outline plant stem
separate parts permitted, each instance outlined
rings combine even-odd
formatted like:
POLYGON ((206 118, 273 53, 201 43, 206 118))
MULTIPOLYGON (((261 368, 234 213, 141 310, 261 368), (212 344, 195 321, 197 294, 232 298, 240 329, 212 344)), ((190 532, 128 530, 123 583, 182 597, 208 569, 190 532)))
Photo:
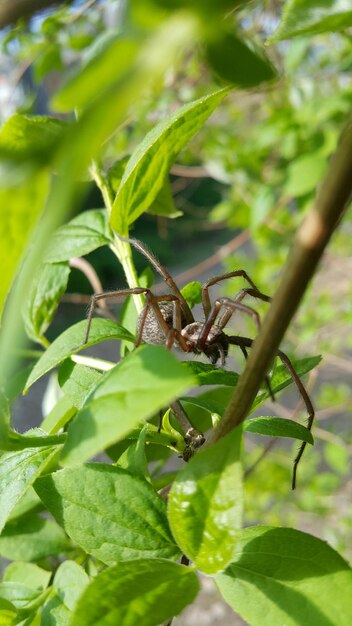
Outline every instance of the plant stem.
MULTIPOLYGON (((112 251, 118 259, 122 266, 125 274, 127 283, 130 288, 137 287, 139 286, 138 276, 133 262, 130 244, 121 240, 114 234, 114 243, 112 243, 110 247, 112 251)), ((93 161, 90 170, 91 174, 102 194, 105 206, 110 217, 114 201, 114 195, 109 183, 108 182, 105 174, 99 166, 97 162, 93 161)), ((141 313, 144 307, 144 301, 142 295, 132 295, 138 313, 141 313)))
POLYGON ((270 308, 263 322, 261 330, 255 340, 244 371, 240 378, 233 395, 225 411, 223 418, 210 436, 208 444, 214 443, 240 424, 247 416, 261 384, 278 349, 284 335, 301 301, 326 246, 336 226, 341 218, 352 191, 352 121, 350 120, 341 136, 339 144, 333 157, 326 177, 318 192, 315 202, 297 233, 292 250, 283 273, 281 281, 270 308))

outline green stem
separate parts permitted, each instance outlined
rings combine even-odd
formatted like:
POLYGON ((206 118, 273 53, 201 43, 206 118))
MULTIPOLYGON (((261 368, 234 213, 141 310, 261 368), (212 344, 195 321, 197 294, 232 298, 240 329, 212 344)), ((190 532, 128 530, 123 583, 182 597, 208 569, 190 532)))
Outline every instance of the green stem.
MULTIPOLYGON (((139 286, 138 276, 133 261, 130 244, 122 241, 114 234, 114 242, 109 246, 121 264, 123 268, 128 286, 131 288, 139 286)), ((90 170, 91 174, 102 194, 105 206, 110 217, 114 201, 114 194, 104 172, 99 166, 95 160, 91 166, 90 170)), ((142 295, 134 295, 133 298, 138 314, 144 309, 144 301, 142 295)))
POLYGON ((71 360, 78 364, 87 366, 100 371, 108 371, 114 367, 115 367, 116 363, 92 357, 81 355, 75 354, 71 355, 71 356, 71 360))
POLYGON ((337 149, 330 163, 329 171, 319 190, 315 203, 297 233, 292 250, 283 273, 281 281, 269 311, 263 322, 261 330, 254 342, 245 367, 222 419, 208 440, 208 444, 214 443, 240 424, 247 416, 261 384, 278 349, 284 335, 302 299, 330 237, 342 216, 352 191, 352 121, 350 121, 343 132, 337 149))

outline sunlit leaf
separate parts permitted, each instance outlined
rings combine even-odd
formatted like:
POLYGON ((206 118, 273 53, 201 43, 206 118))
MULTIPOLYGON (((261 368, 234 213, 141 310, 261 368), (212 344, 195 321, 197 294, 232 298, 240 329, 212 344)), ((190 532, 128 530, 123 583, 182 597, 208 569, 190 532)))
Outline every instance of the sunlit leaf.
POLYGON ((122 626, 157 626, 174 615, 178 615, 184 607, 191 603, 199 591, 199 584, 195 573, 192 568, 187 567, 162 559, 147 559, 135 561, 122 562, 101 572, 87 588, 79 601, 72 620, 72 625, 79 626, 108 626, 114 624, 122 626), (104 602, 100 601, 104 596, 104 602))
POLYGON ((228 435, 207 449, 199 451, 178 474, 172 486, 168 502, 168 513, 171 529, 178 543, 184 552, 197 566, 200 570, 208 574, 214 574, 224 569, 233 559, 236 540, 236 531, 241 527, 243 502, 242 489, 242 473, 240 456, 242 433, 241 428, 237 428, 228 435))
POLYGON ((153 489, 148 482, 137 477, 120 468, 96 463, 73 468, 68 468, 43 477, 36 482, 35 489, 45 505, 74 542, 90 554, 107 564, 113 564, 120 560, 127 560, 146 557, 153 558, 159 557, 176 558, 180 551, 173 540, 167 523, 165 503, 153 489))
POLYGON ((164 181, 173 162, 179 152, 199 130, 227 93, 228 89, 223 89, 185 105, 160 123, 148 133, 132 155, 126 167, 112 208, 111 223, 113 228, 121 234, 127 234, 129 224, 133 223, 140 215, 150 207, 163 186, 164 181))
POLYGON ((302 615, 306 624, 320 624, 326 626, 349 626, 352 612, 352 596, 350 592, 352 583, 352 571, 342 557, 325 542, 311 535, 287 528, 253 527, 238 532, 235 557, 225 573, 216 577, 216 582, 222 595, 234 610, 253 626, 262 626, 264 619, 266 623, 293 626, 302 623, 302 615), (255 596, 255 602, 248 601, 255 596))

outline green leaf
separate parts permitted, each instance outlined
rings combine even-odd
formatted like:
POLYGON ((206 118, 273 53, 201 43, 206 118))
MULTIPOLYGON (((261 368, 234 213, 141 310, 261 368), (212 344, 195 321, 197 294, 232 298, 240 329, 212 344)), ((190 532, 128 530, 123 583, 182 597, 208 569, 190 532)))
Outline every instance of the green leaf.
POLYGON ((253 41, 248 42, 240 36, 235 34, 231 31, 227 32, 220 27, 213 39, 206 44, 205 52, 207 60, 211 67, 220 78, 228 82, 243 88, 249 88, 267 81, 272 80, 277 76, 276 72, 273 66, 265 55, 263 51, 253 44, 253 41))
POLYGON ((49 188, 49 176, 47 172, 40 172, 31 175, 31 179, 20 183, 16 182, 13 186, 1 187, 0 192, 0 206, 3 207, 0 223, 0 265, 2 272, 0 287, 0 316, 2 311, 7 293, 15 276, 21 259, 41 213, 49 188))
POLYGON ((164 181, 162 186, 160 190, 157 194, 151 206, 147 209, 147 213, 157 216, 166 217, 172 219, 182 216, 183 212, 177 209, 175 205, 173 197, 169 178, 167 177, 164 181))
POLYGON ((333 32, 347 29, 352 26, 352 11, 349 3, 344 0, 289 0, 285 4, 281 21, 277 29, 269 39, 269 43, 305 34, 316 34, 324 32, 333 32))
POLYGON ((71 626, 108 626, 112 624, 122 626, 157 626, 182 611, 184 607, 193 601, 199 590, 199 584, 195 573, 191 568, 161 559, 122 562, 100 573, 87 588, 79 601, 71 622, 71 626))
POLYGON ((70 621, 72 613, 69 610, 54 591, 52 591, 44 605, 42 609, 41 616, 40 626, 69 626, 70 621))
POLYGON ((36 561, 49 556, 58 556, 71 547, 64 532, 57 524, 50 520, 42 518, 34 514, 29 514, 8 523, 5 527, 0 537, 0 554, 6 558, 13 560, 32 561, 36 561))
POLYGON ((15 506, 27 490, 46 467, 57 451, 56 447, 48 447, 46 448, 29 448, 16 452, 12 452, 4 454, 0 457, 0 531, 1 531, 15 506))
POLYGON ((57 569, 53 582, 54 589, 64 605, 71 611, 73 611, 79 598, 89 583, 90 579, 82 567, 75 562, 70 560, 66 560, 57 569))
POLYGON ((65 330, 49 347, 43 354, 34 367, 26 383, 24 393, 26 393, 31 385, 37 380, 49 371, 60 364, 67 358, 72 355, 87 347, 108 339, 127 340, 133 342, 134 338, 127 330, 110 320, 95 318, 92 321, 88 342, 84 344, 82 343, 84 339, 87 326, 87 321, 83 320, 65 330))
POLYGON ((35 274, 28 298, 25 303, 23 313, 26 331, 29 338, 43 344, 43 336, 51 322, 55 314, 63 293, 66 291, 70 270, 68 263, 59 263, 51 264, 45 263, 40 266, 35 274))
POLYGON ((182 400, 199 407, 205 409, 211 413, 222 416, 229 401, 233 394, 233 388, 224 386, 214 389, 212 389, 202 394, 196 396, 184 397, 182 400))
POLYGON ((62 396, 56 403, 52 409, 45 417, 41 424, 42 429, 50 434, 55 434, 64 427, 77 411, 77 408, 73 404, 70 398, 66 396, 62 396))
POLYGON ((44 569, 34 564, 20 561, 17 561, 10 564, 6 569, 4 573, 3 580, 5 582, 13 582, 20 583, 34 590, 42 590, 47 587, 51 578, 52 572, 44 569))
POLYGON ((9 518, 10 522, 30 512, 38 512, 42 507, 41 501, 34 490, 33 487, 29 487, 14 508, 9 518))
POLYGON ((144 479, 144 478, 148 478, 148 469, 145 448, 147 432, 147 424, 142 429, 136 442, 133 442, 121 455, 118 460, 118 466, 124 469, 130 473, 144 479))
POLYGON ((0 598, 0 622, 1 626, 15 626, 15 624, 18 624, 17 613, 15 606, 7 600, 0 598))
MULTIPOLYGON (((281 365, 277 367, 276 366, 274 374, 271 378, 270 381, 272 391, 275 395, 288 386, 293 383, 293 381, 290 374, 284 365, 281 365)), ((321 356, 315 356, 311 357, 307 357, 302 359, 291 359, 291 362, 298 376, 301 377, 316 367, 321 362, 321 356)), ((267 388, 265 390, 259 393, 252 406, 250 413, 257 409, 266 399, 270 397, 270 394, 267 388)))
POLYGON ((58 381, 62 390, 71 400, 77 408, 81 408, 88 396, 100 380, 102 376, 101 372, 83 365, 75 363, 70 359, 66 359, 60 368, 58 376, 58 381))
POLYGON ((215 580, 223 597, 237 613, 252 626, 262 626, 264 617, 267 623, 294 626, 302 623, 323 626, 349 626, 352 613, 352 572, 348 565, 336 551, 323 541, 313 536, 293 529, 285 528, 256 527, 242 530, 238 533, 235 558, 224 574, 218 575, 215 580))
POLYGON ((6 121, 2 127, 0 134, 0 157, 7 157, 19 161, 39 161, 46 166, 48 159, 57 147, 58 140, 61 138, 63 129, 65 125, 63 121, 58 119, 44 116, 32 116, 16 113, 6 121))
POLYGON ((112 208, 111 221, 112 227, 118 232, 123 235, 128 233, 128 226, 153 204, 158 192, 162 189, 165 179, 174 160, 180 151, 199 130, 227 93, 228 89, 223 89, 183 106, 149 132, 132 155, 127 165, 112 208))
POLYGON ((18 609, 22 609, 33 602, 40 594, 40 590, 36 590, 23 584, 15 582, 2 582, 0 585, 0 597, 9 601, 18 609))
POLYGON ((116 36, 115 32, 108 31, 93 44, 90 55, 84 67, 79 69, 53 97, 51 103, 52 108, 59 112, 66 112, 79 107, 86 107, 108 88, 124 76, 134 63, 138 49, 136 42, 116 36))
MULTIPOLYGON (((165 179, 162 187, 156 196, 151 206, 147 210, 148 214, 163 216, 163 217, 174 218, 181 216, 182 212, 176 209, 174 202, 169 177, 165 178, 165 179)), ((117 193, 125 170, 130 157, 129 154, 121 159, 115 162, 115 164, 109 169, 108 176, 111 187, 115 194, 117 193)))
POLYGON ((322 179, 327 169, 327 159, 324 157, 317 153, 302 156, 298 158, 289 165, 287 171, 287 179, 284 187, 284 191, 288 196, 299 197, 311 192, 316 189, 317 185, 322 179))
POLYGON ((308 443, 313 444, 314 442, 311 432, 304 426, 298 423, 293 420, 280 418, 280 417, 263 416, 261 417, 256 417, 245 421, 243 426, 245 431, 273 437, 285 437, 297 439, 308 443))
POLYGON ((121 468, 96 463, 73 468, 68 468, 40 478, 35 485, 35 489, 47 508, 64 528, 73 541, 90 554, 109 565, 113 564, 117 561, 148 557, 153 558, 159 557, 176 558, 180 551, 173 541, 168 527, 165 503, 155 492, 148 482, 130 474, 121 468))
POLYGON ((176 398, 187 388, 193 385, 194 379, 164 347, 152 345, 143 345, 131 353, 111 370, 105 374, 69 427, 67 440, 63 450, 61 460, 64 465, 76 464, 93 456, 124 437, 143 420, 150 418, 154 413, 176 398))
POLYGON ((181 292, 191 309, 197 304, 202 303, 202 284, 198 281, 193 281, 185 285, 181 290, 181 292))
POLYGON ((46 250, 44 259, 48 263, 56 263, 69 260, 74 257, 84 256, 100 247, 105 245, 109 246, 113 240, 113 236, 108 221, 107 211, 104 209, 94 209, 80 214, 66 224, 60 227, 53 235, 46 250))
POLYGON ((168 515, 171 529, 179 545, 185 554, 206 574, 214 574, 224 569, 233 559, 237 530, 241 527, 243 503, 242 486, 242 469, 240 461, 242 429, 238 428, 209 448, 199 451, 178 474, 170 492, 168 503, 168 515))
POLYGON ((224 385, 234 387, 237 383, 239 376, 237 373, 215 367, 212 365, 194 361, 184 361, 182 363, 184 367, 197 377, 197 385, 224 385))

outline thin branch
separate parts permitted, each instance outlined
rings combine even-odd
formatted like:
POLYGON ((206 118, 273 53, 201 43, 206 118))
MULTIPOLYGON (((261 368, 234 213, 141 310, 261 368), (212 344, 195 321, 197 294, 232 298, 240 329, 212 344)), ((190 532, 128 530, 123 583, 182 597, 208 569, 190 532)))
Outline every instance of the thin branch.
MULTIPOLYGON (((220 247, 218 251, 213 255, 189 269, 181 273, 175 277, 175 282, 178 284, 186 283, 194 279, 201 274, 219 263, 233 252, 244 244, 249 238, 249 231, 245 230, 224 245, 220 247)), ((152 288, 155 293, 159 293, 165 287, 165 283, 159 283, 152 288)))
POLYGON ((32 14, 50 7, 55 4, 67 4, 67 2, 61 2, 58 0, 6 0, 5 2, 1 2, 0 7, 0 28, 3 28, 18 21, 20 18, 29 18, 32 14))
MULTIPOLYGON (((80 257, 75 257, 70 259, 69 265, 74 268, 80 271, 85 275, 91 286, 94 293, 98 293, 103 291, 103 288, 99 278, 95 270, 91 264, 85 259, 80 257)), ((98 302, 98 306, 101 308, 106 309, 107 307, 106 303, 103 300, 98 302)))
POLYGON ((220 422, 209 438, 208 445, 217 441, 241 423, 247 416, 261 384, 278 349, 284 335, 301 301, 326 246, 344 211, 352 190, 352 124, 350 120, 341 136, 339 144, 330 164, 328 173, 318 193, 315 203, 303 223, 298 232, 278 289, 273 299, 272 304, 263 322, 261 330, 255 340, 244 371, 240 378, 233 395, 220 422))

